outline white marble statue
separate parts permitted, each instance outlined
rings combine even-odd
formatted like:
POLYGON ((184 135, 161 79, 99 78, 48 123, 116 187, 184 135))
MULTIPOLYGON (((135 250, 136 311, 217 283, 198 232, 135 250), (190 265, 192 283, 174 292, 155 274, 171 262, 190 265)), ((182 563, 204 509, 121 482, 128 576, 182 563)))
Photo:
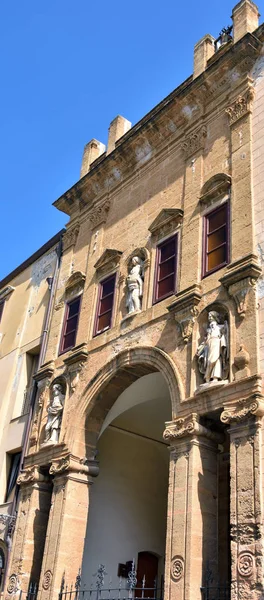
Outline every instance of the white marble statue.
POLYGON ((126 306, 129 314, 141 311, 141 303, 143 292, 143 270, 142 268, 143 262, 138 256, 134 256, 131 261, 131 265, 126 281, 127 287, 127 291, 126 306))
POLYGON ((62 412, 63 412, 65 396, 63 393, 63 386, 59 383, 54 383, 52 390, 52 400, 47 410, 48 414, 47 422, 45 428, 45 438, 44 443, 58 443, 62 417, 62 412))
POLYGON ((228 375, 228 325, 226 320, 224 324, 220 324, 220 315, 215 311, 210 311, 208 314, 208 325, 205 340, 198 346, 197 353, 199 370, 203 375, 206 383, 222 381, 226 379, 228 375))

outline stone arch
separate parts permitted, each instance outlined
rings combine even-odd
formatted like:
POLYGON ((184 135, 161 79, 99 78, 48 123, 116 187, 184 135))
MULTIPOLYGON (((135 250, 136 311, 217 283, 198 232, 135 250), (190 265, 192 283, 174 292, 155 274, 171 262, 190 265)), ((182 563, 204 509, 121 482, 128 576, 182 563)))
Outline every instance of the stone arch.
POLYGON ((177 367, 170 357, 162 350, 156 347, 135 347, 123 351, 103 366, 89 382, 76 409, 78 416, 68 433, 68 445, 73 448, 74 453, 89 458, 93 457, 99 432, 107 414, 117 398, 129 385, 142 376, 154 372, 160 372, 167 383, 171 400, 172 418, 175 418, 184 394, 183 387, 177 367))

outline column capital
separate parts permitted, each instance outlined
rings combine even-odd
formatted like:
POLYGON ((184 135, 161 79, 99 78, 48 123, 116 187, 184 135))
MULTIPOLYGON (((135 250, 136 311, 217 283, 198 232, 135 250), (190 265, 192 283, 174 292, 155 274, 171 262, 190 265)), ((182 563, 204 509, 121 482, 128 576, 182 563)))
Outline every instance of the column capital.
POLYGON ((57 477, 61 475, 65 476, 74 475, 75 477, 79 476, 92 477, 96 477, 99 472, 99 468, 98 461, 94 460, 95 459, 80 458, 69 453, 64 456, 53 462, 49 470, 50 474, 57 477))
POLYGON ((202 436, 217 443, 221 443, 222 439, 222 435, 210 429, 206 426, 200 423, 200 416, 196 413, 191 413, 190 415, 178 418, 173 421, 166 423, 166 428, 163 434, 164 439, 172 444, 176 441, 186 437, 195 436, 202 436))
POLYGON ((253 395, 248 398, 238 400, 238 401, 229 403, 224 405, 224 410, 221 415, 220 419, 224 424, 235 425, 242 423, 245 425, 245 421, 251 417, 258 417, 262 418, 264 414, 264 397, 260 395, 253 395))

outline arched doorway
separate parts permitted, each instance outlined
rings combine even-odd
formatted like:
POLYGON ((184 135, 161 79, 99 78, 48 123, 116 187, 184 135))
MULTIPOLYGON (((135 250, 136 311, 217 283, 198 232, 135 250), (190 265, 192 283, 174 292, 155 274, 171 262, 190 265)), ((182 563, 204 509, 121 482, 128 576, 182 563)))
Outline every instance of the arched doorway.
POLYGON ((163 438, 164 423, 172 418, 172 406, 169 386, 163 374, 153 367, 140 365, 124 372, 121 368, 100 393, 91 415, 87 419, 87 440, 92 439, 88 429, 94 430, 100 406, 104 406, 111 400, 111 407, 101 424, 96 448, 99 465, 99 475, 92 487, 90 495, 89 512, 82 568, 82 584, 88 589, 96 589, 98 567, 103 565, 103 587, 114 589, 126 589, 129 576, 133 570, 137 571, 137 587, 144 587, 145 591, 135 592, 135 597, 155 597, 154 588, 162 588, 164 575, 169 458, 168 448, 163 438), (113 393, 117 396, 113 402, 113 393))

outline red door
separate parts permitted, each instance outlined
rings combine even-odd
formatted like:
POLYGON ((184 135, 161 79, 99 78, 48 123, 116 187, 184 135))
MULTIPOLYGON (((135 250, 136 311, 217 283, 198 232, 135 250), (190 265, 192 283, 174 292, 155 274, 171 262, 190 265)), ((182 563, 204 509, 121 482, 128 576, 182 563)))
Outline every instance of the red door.
POLYGON ((138 552, 137 575, 137 584, 135 592, 135 597, 140 598, 154 598, 158 572, 158 557, 153 554, 149 552, 138 552))

